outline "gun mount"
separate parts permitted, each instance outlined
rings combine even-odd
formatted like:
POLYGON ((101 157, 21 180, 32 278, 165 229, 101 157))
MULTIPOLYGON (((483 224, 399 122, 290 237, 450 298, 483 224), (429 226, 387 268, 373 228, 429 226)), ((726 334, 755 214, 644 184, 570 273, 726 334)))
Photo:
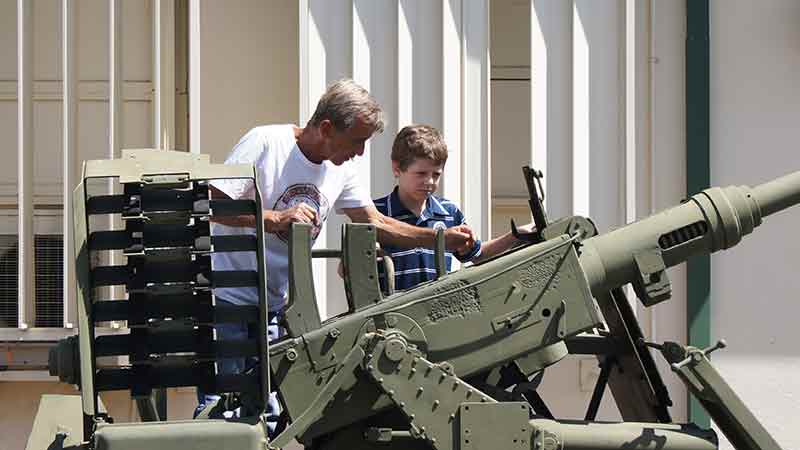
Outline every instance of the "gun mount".
MULTIPOLYGON (((154 329, 178 318, 197 335, 209 332, 212 323, 256 317, 262 326, 266 315, 263 297, 258 311, 223 311, 205 296, 198 307, 165 287, 176 282, 155 277, 153 269, 108 276, 135 294, 143 283, 152 292, 169 292, 152 303, 136 302, 137 296, 105 307, 87 288, 93 279, 83 280, 80 341, 63 342, 53 354, 51 369, 66 381, 80 384, 83 396, 83 437, 72 444, 105 448, 220 446, 226 448, 281 448, 296 438, 308 448, 410 449, 619 449, 624 448, 717 449, 717 434, 690 424, 674 424, 668 411, 671 400, 648 347, 656 345, 738 449, 779 448, 718 375, 701 351, 671 343, 647 344, 621 287, 631 282, 645 307, 667 299, 672 291, 665 270, 693 256, 729 248, 760 224, 764 217, 800 202, 800 171, 758 187, 709 188, 673 208, 606 234, 598 234, 590 219, 574 216, 547 223, 546 214, 537 214, 542 225, 531 242, 492 259, 444 276, 406 291, 385 295, 379 288, 373 225, 345 225, 341 250, 312 253, 310 226, 294 224, 289 239, 290 293, 283 320, 288 335, 268 345, 262 340, 251 343, 190 339, 180 349, 156 345, 154 329), (199 385, 237 393, 246 418, 167 422, 163 413, 144 414, 155 423, 115 425, 104 419, 96 402, 97 387, 127 389, 145 401, 152 390, 174 385, 199 385), (543 371, 569 354, 595 354, 603 367, 584 421, 557 419, 536 391, 543 371), (322 322, 316 306, 311 257, 338 257, 344 262, 348 312, 322 322), (277 390, 289 426, 269 442, 263 417, 264 395, 271 387, 277 390), (234 378, 214 374, 213 360, 233 355, 254 355, 260 362, 260 371, 234 378), (125 343, 94 338, 94 322, 112 317, 128 321, 131 332, 125 343), (125 376, 110 377, 94 364, 108 346, 131 359, 125 376), (594 421, 606 385, 611 389, 624 423, 603 423, 594 421)), ((124 181, 138 186, 114 201, 122 206, 105 210, 126 214, 141 196, 137 217, 155 217, 156 210, 145 208, 146 190, 180 191, 202 205, 195 217, 206 218, 215 211, 256 214, 258 202, 244 210, 221 204, 205 208, 203 180, 221 176, 255 176, 251 167, 242 171, 175 158, 167 173, 190 174, 178 180, 141 171, 124 181), (142 185, 145 172, 153 181, 142 185)), ((190 273, 188 288, 195 296, 211 283, 245 279, 263 288, 263 272, 256 278, 196 269, 196 252, 233 251, 225 242, 195 231, 182 252, 168 251, 174 244, 147 245, 159 230, 146 227, 118 234, 132 264, 143 254, 159 264, 158 256, 186 265, 179 273, 190 273)), ((77 265, 99 280, 97 267, 89 271, 88 251, 98 250, 86 236, 84 216, 76 216, 77 265)), ((92 203, 80 187, 76 192, 76 211, 92 203)), ((35 432, 47 446, 59 439, 44 428, 35 432)), ((246 250, 262 254, 260 228, 246 250)), ((187 214, 166 214, 183 227, 187 214)), ((147 411, 152 402, 144 401, 139 410, 147 411)), ((164 156, 140 153, 142 159, 164 156)), ((541 201, 531 201, 532 208, 541 208, 541 201)))

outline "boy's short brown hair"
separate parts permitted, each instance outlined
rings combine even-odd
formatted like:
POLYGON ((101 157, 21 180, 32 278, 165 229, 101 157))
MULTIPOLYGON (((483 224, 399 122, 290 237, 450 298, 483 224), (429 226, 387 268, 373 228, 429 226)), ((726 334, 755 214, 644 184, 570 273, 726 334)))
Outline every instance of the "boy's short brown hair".
POLYGON ((411 125, 405 127, 399 131, 394 140, 391 153, 391 159, 399 164, 400 170, 404 171, 417 159, 428 159, 444 166, 448 156, 446 144, 441 134, 436 128, 426 125, 411 125))

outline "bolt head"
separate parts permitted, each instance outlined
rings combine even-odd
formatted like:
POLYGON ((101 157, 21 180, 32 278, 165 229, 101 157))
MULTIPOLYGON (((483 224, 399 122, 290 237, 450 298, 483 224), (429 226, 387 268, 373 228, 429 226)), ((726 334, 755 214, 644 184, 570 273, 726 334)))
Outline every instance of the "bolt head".
POLYGON ((407 348, 406 344, 404 340, 400 338, 392 338, 387 341, 384 352, 387 358, 392 361, 397 362, 401 361, 405 356, 407 348))

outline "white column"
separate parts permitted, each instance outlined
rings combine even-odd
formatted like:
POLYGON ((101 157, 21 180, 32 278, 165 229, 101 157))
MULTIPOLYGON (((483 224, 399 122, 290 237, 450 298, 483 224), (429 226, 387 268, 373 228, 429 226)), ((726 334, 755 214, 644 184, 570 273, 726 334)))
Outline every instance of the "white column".
POLYGON ((62 50, 63 72, 63 196, 63 327, 72 329, 76 319, 76 276, 74 267, 75 259, 73 236, 73 225, 72 192, 75 187, 77 179, 77 159, 79 125, 78 116, 79 91, 78 58, 78 34, 77 22, 79 11, 79 2, 75 0, 62 0, 62 50))
POLYGON ((413 57, 413 40, 410 28, 409 19, 413 20, 413 5, 411 1, 405 0, 397 0, 397 7, 397 71, 397 107, 396 114, 398 131, 404 127, 413 123, 413 98, 414 94, 413 57))
MULTIPOLYGON (((371 87, 372 76, 371 69, 371 61, 372 55, 368 38, 368 27, 375 27, 378 23, 376 13, 377 2, 366 0, 353 0, 352 5, 352 78, 360 85, 369 91, 371 87)), ((362 185, 367 187, 371 186, 371 161, 373 156, 371 150, 372 140, 368 140, 365 145, 364 155, 356 160, 359 179, 362 185)))
POLYGON ((547 0, 531 0, 531 139, 532 147, 531 162, 534 168, 544 171, 543 187, 546 194, 545 204, 550 218, 557 218, 570 215, 572 211, 572 83, 572 29, 573 9, 572 0, 554 2, 547 0))
POLYGON ((201 31, 200 0, 189 0, 189 26, 188 30, 189 38, 189 150, 193 153, 201 153, 202 148, 201 140, 201 31))
POLYGON ((632 222, 652 213, 652 150, 650 146, 650 60, 650 2, 626 0, 625 7, 625 131, 626 141, 625 150, 626 222, 632 222))
POLYGON ((33 80, 32 66, 33 48, 33 3, 26 0, 17 0, 17 6, 18 104, 18 237, 18 328, 23 330, 35 325, 35 293, 34 236, 33 147, 33 94, 32 90, 33 80))
POLYGON ((442 78, 442 34, 441 29, 443 9, 439 2, 419 0, 398 0, 398 49, 397 53, 398 75, 398 127, 401 128, 412 123, 430 125, 441 129, 442 112, 442 90, 439 82, 442 78))
POLYGON ((573 215, 590 216, 590 174, 589 170, 590 160, 590 138, 591 122, 589 99, 589 72, 590 68, 589 55, 589 45, 583 18, 578 13, 578 4, 581 0, 576 0, 573 19, 573 171, 572 175, 573 185, 573 215))
MULTIPOLYGON (((650 36, 650 6, 648 2, 625 0, 624 24, 625 86, 624 96, 625 100, 625 156, 624 195, 625 223, 633 222, 652 213, 652 151, 650 147, 650 70, 649 66, 650 36)), ((637 300, 631 286, 627 291, 632 309, 638 317, 649 316, 649 325, 644 327, 652 338, 656 333, 656 308, 646 308, 637 300)))
MULTIPOLYGON (((686 15, 684 2, 664 2, 649 0, 650 48, 648 65, 650 69, 649 106, 650 142, 648 146, 650 151, 652 208, 657 211, 674 205, 685 198, 685 135, 685 42, 684 38, 686 15)), ((672 283, 673 297, 670 301, 648 309, 651 315, 650 322, 649 339, 656 341, 671 340, 681 342, 686 339, 686 264, 669 269, 669 276, 672 283)), ((675 422, 687 420, 687 398, 685 386, 673 377, 665 379, 674 403, 672 410, 675 422)))
POLYGON ((610 227, 620 225, 625 220, 624 201, 624 67, 621 50, 624 46, 624 4, 618 0, 575 0, 573 26, 573 208, 575 214, 592 216, 600 232, 608 231, 610 227))
POLYGON ((122 0, 110 0, 109 5, 109 150, 108 159, 119 158, 122 145, 123 135, 122 104, 123 100, 122 95, 122 23, 122 0))
MULTIPOLYGON (((110 0, 109 5, 109 138, 108 159, 115 159, 120 157, 124 140, 123 113, 123 56, 122 52, 123 8, 123 0, 110 0)), ((123 290, 118 286, 114 286, 107 290, 111 298, 117 299, 122 298, 123 290)), ((108 225, 109 229, 121 229, 121 219, 111 214, 108 225)), ((117 265, 122 263, 120 256, 115 252, 111 252, 109 259, 106 263, 110 265, 117 265)), ((108 179, 108 194, 115 194, 116 180, 108 179)), ((112 323, 112 327, 116 327, 117 323, 112 323)))
POLYGON ((153 107, 153 147, 167 150, 174 147, 175 123, 175 0, 154 0, 153 11, 153 84, 154 88, 153 107))
MULTIPOLYGON (((340 78, 352 76, 353 37, 352 24, 353 0, 303 0, 299 3, 300 31, 300 126, 304 126, 312 116, 319 98, 324 92, 328 84, 340 78)), ((336 273, 337 262, 318 259, 313 262, 315 286, 320 314, 324 318, 344 310, 346 305, 342 282, 336 273)), ((344 220, 339 216, 333 215, 328 218, 327 223, 317 238, 314 248, 338 248, 340 244, 340 228, 344 220)))
POLYGON ((440 189, 444 197, 460 205, 463 199, 462 184, 462 144, 461 137, 462 129, 461 124, 462 114, 462 76, 461 46, 462 40, 462 14, 463 4, 462 0, 448 1, 441 1, 442 13, 441 33, 442 39, 441 57, 442 63, 441 89, 442 107, 441 130, 448 147, 448 159, 441 182, 440 189))
POLYGON ((373 197, 383 196, 393 188, 393 179, 390 167, 390 150, 397 128, 397 98, 395 85, 398 63, 396 56, 398 42, 397 38, 398 10, 393 2, 366 0, 353 0, 353 40, 352 44, 353 54, 352 68, 353 79, 368 90, 384 109, 384 133, 373 136, 367 143, 368 148, 360 163, 362 180, 370 190, 373 197))
POLYGON ((463 36, 461 53, 462 57, 462 140, 462 188, 463 196, 461 205, 467 220, 479 236, 484 237, 491 236, 491 165, 489 99, 489 73, 490 69, 489 50, 489 9, 488 0, 474 0, 462 3, 462 12, 463 36))

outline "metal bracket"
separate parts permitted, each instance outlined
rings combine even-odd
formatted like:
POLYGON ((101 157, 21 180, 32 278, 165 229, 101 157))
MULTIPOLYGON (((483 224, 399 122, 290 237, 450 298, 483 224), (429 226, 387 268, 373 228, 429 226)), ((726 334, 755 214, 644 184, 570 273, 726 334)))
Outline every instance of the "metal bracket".
POLYGON ((666 342, 661 346, 646 344, 652 347, 660 348, 665 359, 671 363, 671 368, 686 385, 691 393, 697 398, 733 446, 738 449, 782 449, 779 445, 740 398, 736 394, 708 359, 710 353, 726 346, 725 341, 720 341, 715 345, 705 349, 701 349, 672 342, 666 342))
POLYGON ((427 360, 407 344, 403 336, 396 334, 385 336, 376 336, 377 342, 366 362, 366 371, 380 389, 390 398, 406 417, 409 423, 412 437, 424 440, 434 449, 447 450, 454 448, 457 437, 454 425, 461 405, 465 402, 496 403, 495 400, 459 378, 450 364, 444 363, 437 364, 427 360))
POLYGON ((321 323, 316 301, 313 279, 313 273, 311 261, 311 225, 295 223, 291 225, 289 237, 289 294, 288 303, 284 312, 284 317, 288 334, 294 338, 305 333, 319 328, 321 323))
POLYGON ((344 285, 349 308, 351 312, 356 312, 381 301, 382 297, 379 284, 376 260, 376 240, 377 232, 374 225, 368 224, 346 224, 342 231, 342 260, 345 270, 344 285))
POLYGON ((649 307, 668 299, 671 297, 671 285, 666 270, 666 265, 662 257, 661 249, 649 249, 634 253, 634 259, 638 272, 637 277, 633 285, 637 295, 645 306, 649 307))
POLYGON ((338 393, 345 382, 365 356, 364 350, 359 346, 355 346, 350 351, 339 366, 338 366, 334 376, 330 379, 304 412, 291 423, 276 439, 269 443, 268 450, 275 450, 283 448, 291 441, 306 431, 311 424, 323 413, 325 407, 334 397, 338 393))
POLYGON ((176 173, 174 174, 143 174, 141 178, 142 183, 149 184, 181 184, 186 183, 189 179, 189 173, 176 173))
POLYGON ((465 450, 499 449, 510 450, 528 450, 532 448, 547 450, 556 448, 549 446, 539 446, 540 442, 533 442, 533 427, 529 424, 530 407, 527 403, 519 402, 505 402, 501 403, 462 403, 459 412, 460 444, 458 448, 465 450))

